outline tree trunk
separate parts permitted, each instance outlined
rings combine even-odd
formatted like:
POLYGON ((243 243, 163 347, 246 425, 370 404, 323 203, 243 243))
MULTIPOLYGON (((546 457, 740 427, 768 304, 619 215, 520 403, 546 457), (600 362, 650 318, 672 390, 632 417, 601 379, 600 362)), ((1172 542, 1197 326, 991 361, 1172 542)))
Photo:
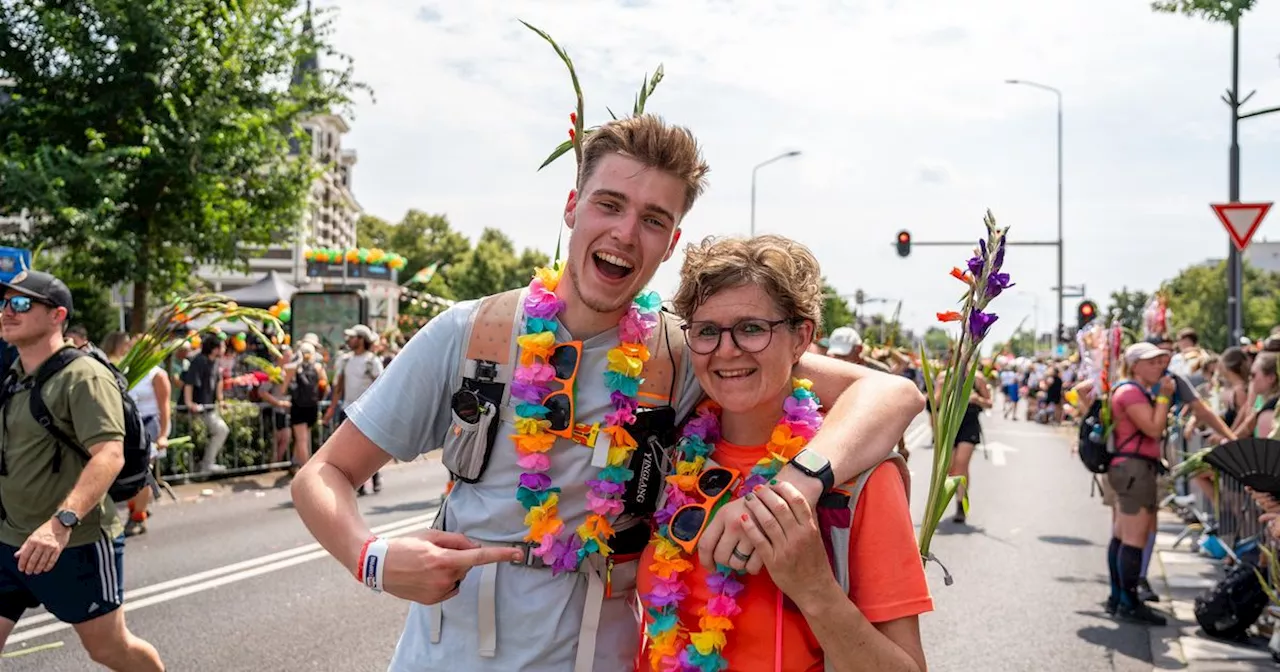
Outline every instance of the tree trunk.
POLYGON ((133 334, 141 334, 147 331, 149 283, 147 280, 135 280, 133 284, 133 303, 130 318, 129 331, 133 334))

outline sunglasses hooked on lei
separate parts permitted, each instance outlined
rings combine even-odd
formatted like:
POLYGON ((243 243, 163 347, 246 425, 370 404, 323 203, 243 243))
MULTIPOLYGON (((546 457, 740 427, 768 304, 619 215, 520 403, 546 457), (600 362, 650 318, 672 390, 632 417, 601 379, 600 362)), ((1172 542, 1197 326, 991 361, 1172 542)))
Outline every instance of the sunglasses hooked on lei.
POLYGON ((560 264, 536 270, 523 306, 525 320, 524 334, 517 337, 520 354, 519 366, 514 373, 511 394, 516 400, 516 434, 512 436, 522 473, 516 495, 526 512, 524 523, 528 528, 524 540, 536 544, 531 552, 544 560, 554 574, 575 571, 592 552, 606 557, 612 552, 608 544, 615 533, 609 520, 623 511, 622 497, 633 472, 628 467, 636 442, 624 426, 634 423, 643 368, 650 356, 646 344, 659 322, 660 297, 652 291, 638 294, 618 324, 620 344, 608 352, 604 381, 609 390, 613 411, 606 415, 600 440, 610 439, 606 465, 596 479, 588 480, 587 507, 589 512, 584 523, 568 535, 557 508, 561 489, 551 484, 549 452, 557 439, 549 430, 548 408, 541 403, 551 391, 555 370, 550 361, 556 347, 557 319, 565 304, 554 294, 565 268, 560 264))
MULTIPOLYGON (((654 516, 659 527, 654 537, 655 551, 650 569, 654 575, 653 589, 644 597, 650 622, 646 631, 650 641, 650 667, 663 672, 721 672, 729 667, 722 653, 727 641, 727 631, 733 629, 733 618, 742 612, 735 598, 746 588, 736 577, 742 572, 722 565, 705 579, 712 597, 699 612, 699 632, 693 632, 680 622, 679 606, 690 592, 681 575, 693 569, 693 563, 669 537, 669 524, 676 511, 693 500, 698 478, 720 438, 718 406, 707 402, 684 427, 677 449, 676 474, 667 478, 666 503, 654 516)), ((782 418, 775 427, 766 448, 766 456, 757 463, 734 495, 744 494, 774 478, 786 463, 811 440, 822 424, 819 399, 811 392, 811 381, 794 378, 792 394, 785 399, 782 418)))

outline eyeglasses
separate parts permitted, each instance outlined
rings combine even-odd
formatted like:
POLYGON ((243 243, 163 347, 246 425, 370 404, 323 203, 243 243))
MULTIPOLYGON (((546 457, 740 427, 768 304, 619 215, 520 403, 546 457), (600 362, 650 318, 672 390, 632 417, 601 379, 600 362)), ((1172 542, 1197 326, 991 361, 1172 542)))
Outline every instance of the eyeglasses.
POLYGON ((725 467, 712 467, 703 471, 699 476, 697 483, 697 489, 704 499, 701 503, 686 505, 677 510, 669 522, 669 535, 673 542, 687 553, 693 553, 699 539, 707 524, 727 493, 731 493, 740 476, 739 471, 725 467))
POLYGON ((23 295, 18 295, 7 298, 0 298, 0 310, 7 308, 11 309, 13 313, 18 314, 29 312, 34 305, 41 302, 36 300, 31 297, 23 295))
POLYGON ((746 353, 759 353, 769 346, 775 329, 782 324, 794 325, 799 321, 794 318, 786 318, 772 321, 756 318, 745 318, 728 327, 723 327, 713 322, 707 321, 690 322, 682 326, 687 344, 694 353, 704 355, 712 354, 720 345, 724 333, 729 331, 734 347, 746 353))
POLYGON ((575 419, 575 408, 573 391, 581 357, 581 341, 574 341, 557 345, 548 363, 554 369, 555 381, 562 383, 562 388, 547 395, 541 402, 548 410, 547 418, 550 422, 549 433, 571 440, 575 419))

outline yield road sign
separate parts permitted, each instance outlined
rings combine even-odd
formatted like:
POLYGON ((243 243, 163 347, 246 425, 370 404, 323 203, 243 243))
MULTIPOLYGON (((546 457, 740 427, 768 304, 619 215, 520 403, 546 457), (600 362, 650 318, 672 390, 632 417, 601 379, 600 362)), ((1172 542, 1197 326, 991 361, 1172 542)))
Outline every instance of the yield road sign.
POLYGON ((1273 203, 1244 203, 1210 204, 1224 226, 1237 249, 1243 252, 1249 244, 1252 237, 1260 225, 1273 203))

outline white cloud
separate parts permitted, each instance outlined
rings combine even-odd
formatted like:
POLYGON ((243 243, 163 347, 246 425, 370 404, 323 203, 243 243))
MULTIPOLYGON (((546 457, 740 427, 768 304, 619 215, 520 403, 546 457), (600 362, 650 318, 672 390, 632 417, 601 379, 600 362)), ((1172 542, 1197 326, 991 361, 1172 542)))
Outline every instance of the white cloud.
MULTIPOLYGON (((573 167, 567 159, 539 173, 534 170, 566 132, 573 101, 567 74, 548 46, 515 20, 521 17, 551 33, 575 58, 586 94, 589 124, 606 118, 605 105, 627 110, 644 74, 663 62, 667 74, 649 108, 696 131, 712 166, 711 188, 686 221, 687 239, 748 230, 752 166, 785 150, 800 149, 803 155, 760 169, 757 230, 787 233, 812 246, 840 291, 901 298, 909 326, 924 328, 934 311, 948 308, 956 292, 945 272, 966 255, 963 249, 918 248, 904 261, 890 245, 897 230, 907 227, 918 240, 976 238, 987 207, 1022 240, 1052 238, 1056 231, 1055 99, 1048 92, 1003 84, 1010 77, 1056 85, 1064 92, 1066 283, 1085 284, 1096 300, 1122 286, 1150 288, 1179 269, 1225 252, 1228 242, 1207 203, 1226 199, 1228 110, 1218 97, 1230 82, 1230 30, 1201 21, 1151 13, 1144 2, 1027 3, 1014 0, 879 0, 846 4, 805 0, 766 3, 695 0, 595 2, 341 0, 335 40, 340 50, 354 57, 358 76, 376 89, 377 104, 360 103, 347 144, 360 152, 356 194, 372 213, 395 220, 410 206, 448 214, 456 227, 473 236, 486 226, 502 227, 520 245, 552 250, 573 167)), ((1263 27, 1280 24, 1280 6, 1262 3, 1242 24, 1242 89, 1259 91, 1246 110, 1280 105, 1278 50, 1263 27)), ((1242 122, 1243 196, 1255 199, 1280 198, 1280 114, 1242 122)), ((1056 281, 1052 248, 1017 248, 1007 259, 1020 289, 1040 295, 1039 325, 1047 331, 1056 319, 1050 288, 1056 281)), ((992 335, 1001 339, 1034 304, 1029 296, 1000 298, 1005 315, 992 335)), ((654 287, 669 295, 676 281, 678 258, 659 271, 654 287)))

